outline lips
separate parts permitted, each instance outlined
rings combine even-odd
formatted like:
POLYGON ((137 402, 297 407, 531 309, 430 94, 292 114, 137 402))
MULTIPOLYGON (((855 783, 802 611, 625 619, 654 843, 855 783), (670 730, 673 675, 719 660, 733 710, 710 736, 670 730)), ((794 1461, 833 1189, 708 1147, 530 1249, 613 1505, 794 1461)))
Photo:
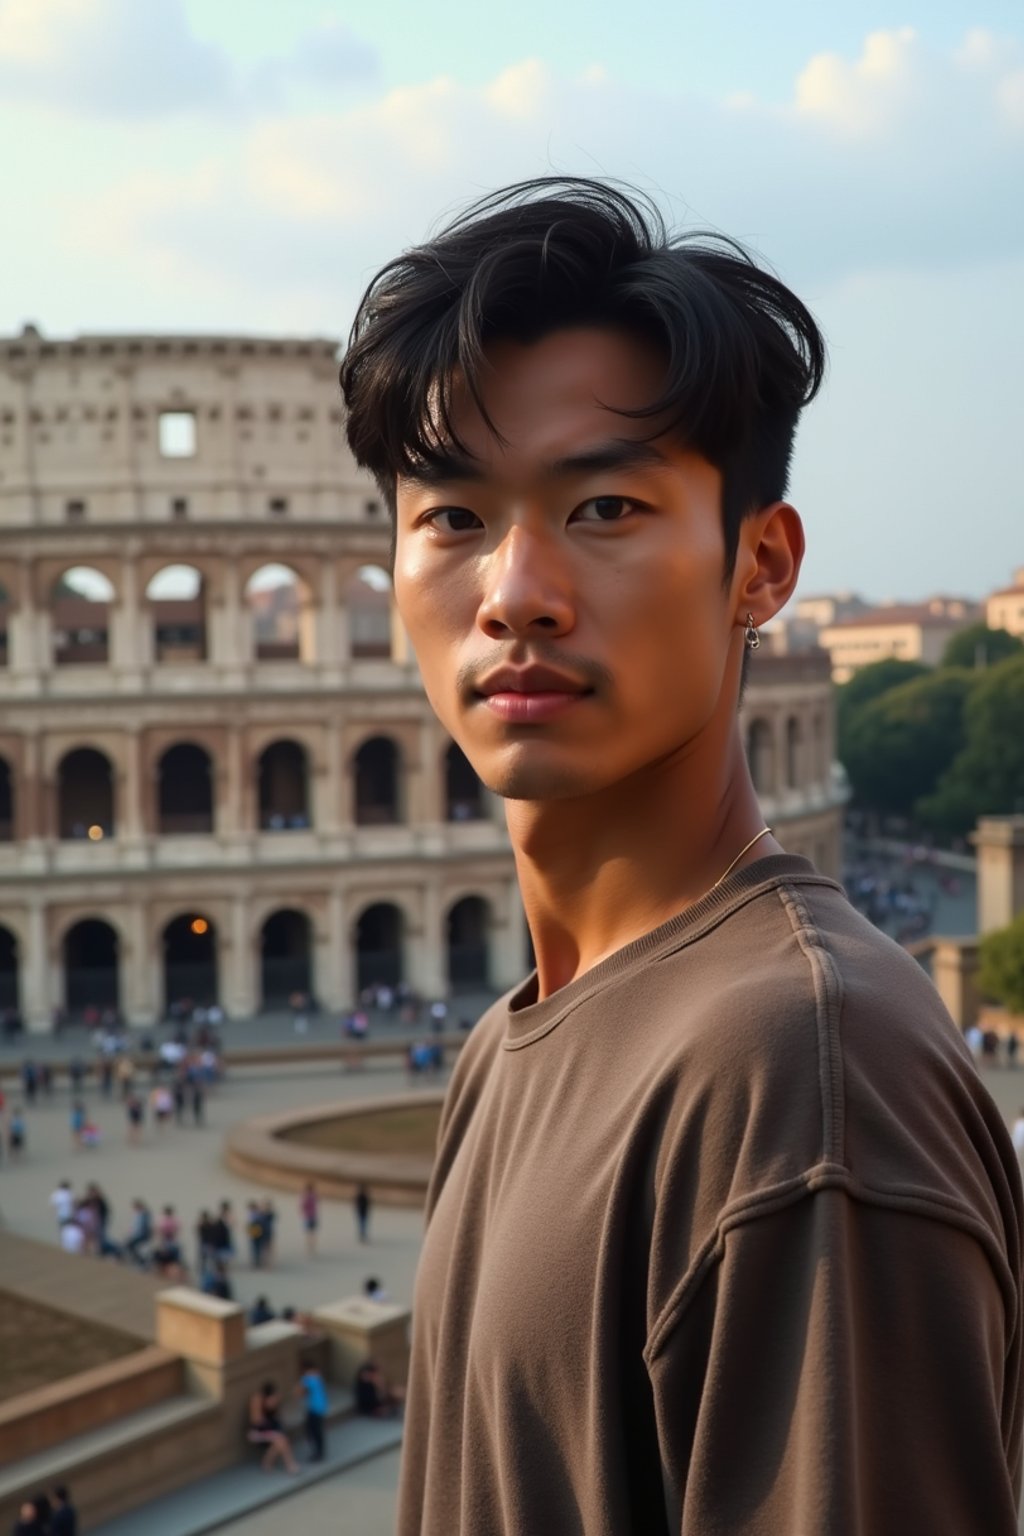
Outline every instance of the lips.
POLYGON ((592 691, 587 684, 548 667, 531 665, 523 668, 502 667, 483 679, 476 690, 483 697, 514 694, 527 695, 536 694, 553 695, 583 695, 592 691))

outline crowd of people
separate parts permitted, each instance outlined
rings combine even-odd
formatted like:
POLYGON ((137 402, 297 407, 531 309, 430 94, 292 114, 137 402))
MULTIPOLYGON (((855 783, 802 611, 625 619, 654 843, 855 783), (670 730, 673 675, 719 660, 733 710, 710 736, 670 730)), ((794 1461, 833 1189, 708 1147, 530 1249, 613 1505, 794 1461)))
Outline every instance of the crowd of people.
POLYGON ((66 1485, 57 1485, 51 1492, 38 1494, 21 1504, 18 1517, 12 1529, 12 1536, 77 1536, 79 1528, 78 1515, 66 1485))

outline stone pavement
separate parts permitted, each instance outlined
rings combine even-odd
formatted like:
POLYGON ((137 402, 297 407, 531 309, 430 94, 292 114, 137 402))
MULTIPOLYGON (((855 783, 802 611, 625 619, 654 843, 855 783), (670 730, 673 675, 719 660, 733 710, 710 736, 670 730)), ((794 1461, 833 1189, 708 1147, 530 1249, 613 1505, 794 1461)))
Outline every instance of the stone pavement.
POLYGON ((391 1451, 306 1489, 299 1489, 284 1503, 274 1504, 221 1528, 219 1536, 281 1536, 286 1529, 307 1536, 393 1536, 395 1515, 395 1493, 399 1471, 400 1452, 391 1451))

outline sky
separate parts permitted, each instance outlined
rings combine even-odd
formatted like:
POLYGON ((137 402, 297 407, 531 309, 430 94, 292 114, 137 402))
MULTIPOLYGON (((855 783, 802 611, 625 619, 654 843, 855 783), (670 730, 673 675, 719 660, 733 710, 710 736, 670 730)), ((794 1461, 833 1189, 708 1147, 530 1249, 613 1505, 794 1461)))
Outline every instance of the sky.
POLYGON ((535 175, 566 173, 624 178, 655 196, 674 225, 718 229, 743 240, 810 304, 830 341, 829 381, 801 424, 790 491, 808 527, 802 593, 850 589, 876 599, 986 593, 1024 564, 1024 429, 1024 9, 1018 0, 699 0, 597 6, 590 0, 517 0, 514 6, 392 0, 0 0, 0 334, 35 322, 48 336, 137 330, 345 336, 360 294, 378 266, 482 191, 535 175))

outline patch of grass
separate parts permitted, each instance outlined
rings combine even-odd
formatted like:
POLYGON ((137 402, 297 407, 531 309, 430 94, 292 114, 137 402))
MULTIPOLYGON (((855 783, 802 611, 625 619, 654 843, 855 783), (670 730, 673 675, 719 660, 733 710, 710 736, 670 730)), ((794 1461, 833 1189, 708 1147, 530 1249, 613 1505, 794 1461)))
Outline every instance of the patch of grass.
POLYGON ((282 1139, 331 1151, 366 1153, 386 1153, 434 1157, 441 1111, 440 1105, 411 1106, 357 1114, 291 1128, 282 1133, 282 1139))
POLYGON ((0 1295, 0 1402, 136 1352, 140 1349, 139 1340, 3 1291, 0 1295))

